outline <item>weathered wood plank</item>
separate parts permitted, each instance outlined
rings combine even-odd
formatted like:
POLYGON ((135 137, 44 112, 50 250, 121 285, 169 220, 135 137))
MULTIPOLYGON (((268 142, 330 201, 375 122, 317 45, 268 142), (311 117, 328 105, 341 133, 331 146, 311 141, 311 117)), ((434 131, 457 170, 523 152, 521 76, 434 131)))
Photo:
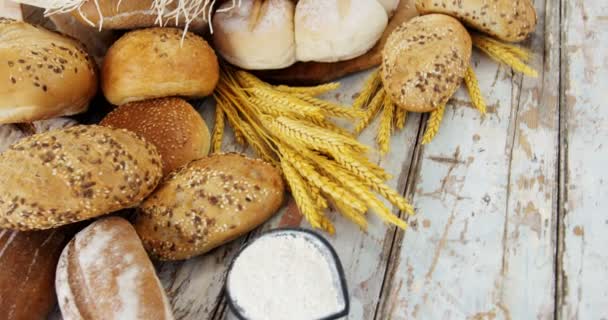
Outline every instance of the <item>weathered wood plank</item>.
POLYGON ((558 107, 557 98, 559 59, 551 50, 558 47, 558 21, 552 17, 557 11, 553 3, 541 1, 536 1, 541 24, 530 45, 535 54, 532 64, 541 73, 538 79, 523 79, 477 53, 473 59, 481 87, 490 107, 488 116, 482 117, 470 107, 466 93, 461 89, 450 104, 438 136, 435 141, 421 149, 419 170, 414 189, 414 203, 419 214, 416 232, 409 232, 397 238, 377 319, 512 319, 551 318, 553 313, 554 274, 553 270, 554 228, 557 199, 557 148, 558 136, 557 113, 558 107), (542 17, 549 17, 545 26, 542 17))
POLYGON ((562 220, 558 258, 560 277, 558 296, 560 319, 608 319, 608 298, 608 252, 605 247, 608 240, 608 190, 606 184, 608 180, 608 146, 603 145, 608 138, 608 110, 605 105, 608 89, 608 56, 608 7, 604 1, 562 1, 562 131, 563 139, 562 152, 564 164, 562 174, 563 187, 561 197, 564 204, 561 208, 562 220))

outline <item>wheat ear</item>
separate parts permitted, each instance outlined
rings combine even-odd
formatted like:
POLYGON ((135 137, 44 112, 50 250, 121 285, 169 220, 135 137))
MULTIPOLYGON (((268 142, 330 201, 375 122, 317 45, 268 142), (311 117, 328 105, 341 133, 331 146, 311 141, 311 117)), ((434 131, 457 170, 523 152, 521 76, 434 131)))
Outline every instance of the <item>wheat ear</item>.
POLYGON ((378 131, 376 138, 376 141, 379 147, 381 154, 387 154, 390 148, 390 140, 392 132, 394 112, 394 107, 388 95, 385 95, 385 100, 382 112, 382 114, 378 131))
POLYGON ((407 118, 407 112, 406 110, 395 105, 394 107, 395 109, 395 119, 394 124, 396 129, 399 130, 404 129, 407 118))
POLYGON ((296 94, 302 94, 310 96, 317 96, 337 89, 341 86, 339 82, 333 82, 316 86, 304 87, 291 87, 283 85, 278 85, 274 87, 276 90, 287 93, 296 94))
POLYGON ((362 112, 349 107, 344 106, 334 103, 315 98, 304 94, 295 94, 295 96, 302 100, 311 104, 319 107, 324 114, 328 116, 339 117, 349 119, 353 119, 358 117, 362 115, 362 112))
POLYGON ((512 51, 514 49, 508 49, 502 46, 487 40, 483 37, 478 35, 473 35, 473 44, 478 48, 484 52, 491 58, 499 63, 503 63, 509 66, 516 71, 532 77, 537 77, 538 75, 537 71, 527 65, 512 51))
POLYGON ((422 144, 427 144, 431 142, 434 138, 438 132, 443 116, 445 109, 445 104, 440 106, 436 109, 431 112, 429 118, 427 122, 427 126, 422 140, 422 144))
POLYGON ((369 102, 374 94, 381 86, 380 67, 370 74, 366 80, 364 85, 359 94, 353 103, 353 109, 360 109, 369 102))
POLYGON ((495 39, 478 33, 472 34, 472 38, 479 43, 484 42, 492 45, 501 47, 506 50, 511 52, 516 56, 524 61, 528 61, 531 56, 531 52, 527 49, 516 45, 502 42, 495 39))
POLYGON ((364 213, 358 212, 350 207, 346 204, 340 199, 334 199, 333 205, 337 211, 338 211, 344 216, 359 226, 363 230, 367 230, 368 224, 366 219, 364 213))
POLYGON ((287 95, 282 95, 268 88, 260 87, 255 87, 247 90, 252 94, 280 106, 291 109, 291 113, 296 113, 301 115, 301 117, 310 118, 323 119, 324 115, 319 107, 307 103, 293 96, 287 95))
POLYGON ((360 134, 372 121, 382 107, 386 93, 385 93, 384 89, 380 89, 376 94, 369 105, 367 109, 364 110, 364 114, 356 125, 354 130, 355 134, 360 134))
POLYGON ((464 79, 466 87, 472 102, 474 106, 481 114, 485 114, 487 110, 485 102, 481 93, 475 72, 471 66, 466 69, 464 79))
POLYGON ((212 152, 217 153, 221 151, 222 140, 225 127, 225 114, 222 108, 219 103, 216 104, 215 123, 212 135, 212 152))

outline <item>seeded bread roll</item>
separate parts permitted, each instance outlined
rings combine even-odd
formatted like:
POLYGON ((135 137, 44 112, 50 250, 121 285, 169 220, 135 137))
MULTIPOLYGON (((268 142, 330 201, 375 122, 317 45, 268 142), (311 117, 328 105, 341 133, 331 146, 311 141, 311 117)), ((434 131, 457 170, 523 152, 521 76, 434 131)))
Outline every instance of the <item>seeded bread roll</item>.
POLYGON ((481 31, 489 34, 501 40, 511 42, 523 41, 528 35, 534 31, 537 21, 536 12, 532 0, 470 0, 464 1, 442 0, 416 0, 416 8, 421 14, 436 13, 440 13, 454 16, 462 21, 467 25, 481 31))
POLYGON ((54 283, 56 266, 63 247, 70 240, 71 231, 64 229, 54 229, 45 231, 23 232, 8 230, 0 230, 0 285, 0 314, 3 320, 19 320, 46 319, 48 314, 53 310, 56 302, 54 283))
POLYGON ((205 158, 194 161, 167 177, 156 191, 139 206, 135 227, 149 253, 162 260, 179 260, 202 254, 220 245, 230 241, 250 231, 268 219, 279 209, 284 197, 284 185, 279 170, 260 160, 250 159, 238 154, 215 154, 205 158))
POLYGON ((76 41, 56 33, 19 21, 0 18, 0 89, 0 124, 11 123, 28 122, 84 112, 97 89, 97 77, 94 63, 81 44, 76 41))
POLYGON ((187 34, 181 43, 183 31, 175 28, 150 28, 133 31, 126 34, 113 44, 108 51, 103 64, 102 73, 102 89, 107 100, 115 105, 121 105, 129 102, 171 96, 181 96, 193 98, 199 98, 209 95, 214 89, 219 79, 219 67, 216 55, 213 50, 204 39, 192 33, 187 34))
POLYGON ((381 76, 384 88, 394 103, 405 110, 413 112, 426 112, 431 111, 446 103, 460 85, 467 67, 469 66, 472 47, 471 39, 468 32, 459 21, 447 15, 432 14, 415 18, 399 26, 388 38, 383 51, 383 55, 381 76))
MULTIPOLYGON (((130 29, 152 27, 160 25, 156 22, 158 15, 157 10, 152 7, 154 0, 132 0, 128 1, 114 0, 86 0, 79 10, 72 11, 72 15, 78 19, 82 24, 93 25, 98 29, 101 20, 103 29, 130 29), (103 17, 102 21, 99 15, 100 11, 103 17)), ((202 14, 192 21, 188 29, 195 32, 200 33, 205 32, 207 28, 206 14, 202 14)), ((167 4, 165 12, 176 9, 176 1, 167 4)), ((177 25, 184 26, 184 20, 181 15, 177 25)), ((175 18, 168 23, 175 27, 175 18)))
POLYGON ((46 229, 94 217, 139 204, 147 195, 151 193, 161 178, 161 159, 155 147, 127 130, 96 126, 79 126, 35 135, 24 139, 13 145, 0 155, 0 228, 23 230, 46 229))
POLYGON ((163 98, 129 103, 116 108, 103 119, 100 124, 113 127, 126 129, 137 133, 156 146, 163 160, 163 171, 164 175, 196 159, 202 158, 208 154, 210 146, 210 138, 209 129, 200 115, 188 102, 179 98, 163 98))
POLYGON ((55 285, 60 308, 64 319, 84 319, 88 320, 127 319, 168 320, 173 319, 170 306, 152 264, 131 224, 124 219, 117 217, 109 217, 97 221, 76 235, 64 249, 57 267, 55 285))

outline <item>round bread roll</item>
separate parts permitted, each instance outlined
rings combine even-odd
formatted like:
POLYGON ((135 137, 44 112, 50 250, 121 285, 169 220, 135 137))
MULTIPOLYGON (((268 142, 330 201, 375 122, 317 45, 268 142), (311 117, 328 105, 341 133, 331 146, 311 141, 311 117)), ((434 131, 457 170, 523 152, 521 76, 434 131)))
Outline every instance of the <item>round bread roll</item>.
POLYGON ((388 17, 383 6, 377 0, 299 0, 296 6, 295 19, 296 60, 303 61, 334 62, 353 58, 363 54, 373 47, 382 34, 388 23, 388 17))
MULTIPOLYGON (((388 16, 390 18, 393 14, 397 8, 400 2, 400 0, 377 0, 385 9, 388 16)), ((406 1, 412 1, 410 0, 403 0, 406 1)))
POLYGON ((86 126, 81 125, 64 129, 51 131, 22 139, 0 155, 0 228, 23 230, 46 229, 87 219, 125 208, 136 206, 149 194, 153 191, 161 178, 162 161, 155 147, 130 131, 100 126, 86 126))
MULTIPOLYGON (((110 0, 98 0, 92 1, 86 0, 79 10, 74 10, 71 14, 79 20, 83 24, 92 25, 99 29, 101 23, 102 29, 132 29, 159 26, 157 22, 158 14, 157 10, 153 6, 154 0, 138 0, 134 1, 110 0), (100 11, 102 18, 100 19, 100 11)), ((197 33, 201 33, 207 30, 206 14, 201 14, 189 24, 188 29, 197 33)), ((177 2, 173 1, 166 5, 164 13, 175 10, 177 2)), ((184 26, 185 19, 180 15, 178 19, 177 26, 184 26)), ((162 22, 175 27, 175 18, 168 21, 162 22)))
MULTIPOLYGON (((213 18, 213 25, 214 29, 213 38, 214 44, 220 55, 229 62, 239 67, 252 70, 259 69, 278 69, 287 67, 296 62, 294 30, 294 3, 290 0, 242 0, 241 6, 225 12, 217 12, 213 18)), ((231 7, 231 2, 226 2, 220 9, 231 7)))
POLYGON ((135 228, 149 253, 162 260, 179 260, 202 254, 220 245, 230 241, 254 229, 272 216, 281 206, 284 196, 284 184, 279 170, 260 160, 247 158, 238 154, 215 154, 208 157, 194 161, 169 176, 150 197, 145 200, 139 208, 135 224, 135 228))
POLYGON ((491 35, 501 40, 511 42, 523 41, 526 37, 534 31, 537 21, 537 17, 533 1, 529 0, 472 0, 464 1, 442 0, 416 0, 416 8, 421 14, 434 13, 440 13, 454 16, 463 21, 466 25, 491 35))
POLYGON ((426 112, 431 111, 446 103, 460 85, 466 69, 469 65, 472 48, 472 43, 469 33, 459 21, 447 15, 432 14, 415 18, 398 27, 388 38, 383 50, 383 55, 381 76, 384 88, 394 103, 405 110, 415 112, 426 112))
POLYGON ((71 115, 86 111, 89 103, 97 91, 97 77, 94 63, 81 44, 74 40, 53 32, 19 21, 0 18, 0 89, 0 124, 9 123, 30 122, 65 115, 71 115))
POLYGON ((100 124, 113 127, 127 129, 138 134, 156 146, 163 160, 163 171, 164 175, 196 159, 202 158, 209 153, 210 143, 210 134, 207 126, 197 111, 185 100, 178 98, 162 98, 158 99, 129 103, 116 108, 103 119, 100 124))
POLYGON ((153 320, 170 320, 174 319, 163 288, 152 264, 131 224, 127 220, 117 217, 108 217, 95 222, 77 234, 64 249, 59 260, 56 273, 55 284, 59 305, 64 319, 103 320, 111 319, 122 320, 140 319, 153 320))
POLYGON ((102 74, 102 90, 107 100, 114 105, 121 105, 129 102, 171 96, 180 96, 198 98, 209 95, 214 89, 219 79, 219 67, 216 55, 213 50, 204 39, 192 33, 188 32, 181 43, 183 31, 175 28, 151 28, 133 31, 126 34, 113 44, 108 51, 103 63, 102 74))

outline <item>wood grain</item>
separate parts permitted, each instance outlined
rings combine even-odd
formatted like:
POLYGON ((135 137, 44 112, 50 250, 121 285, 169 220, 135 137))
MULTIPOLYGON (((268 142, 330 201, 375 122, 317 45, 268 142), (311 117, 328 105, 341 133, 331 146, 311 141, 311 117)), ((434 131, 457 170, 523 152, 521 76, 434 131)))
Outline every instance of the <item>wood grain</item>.
POLYGON ((605 105, 608 89, 608 59, 606 55, 608 39, 608 8, 603 1, 562 1, 562 89, 561 93, 562 115, 562 169, 561 212, 560 246, 558 254, 559 282, 558 298, 560 319, 604 319, 608 317, 606 302, 608 298, 608 252, 605 247, 608 240, 608 191, 606 185, 608 181, 608 148, 605 143, 608 138, 608 110, 605 105))

